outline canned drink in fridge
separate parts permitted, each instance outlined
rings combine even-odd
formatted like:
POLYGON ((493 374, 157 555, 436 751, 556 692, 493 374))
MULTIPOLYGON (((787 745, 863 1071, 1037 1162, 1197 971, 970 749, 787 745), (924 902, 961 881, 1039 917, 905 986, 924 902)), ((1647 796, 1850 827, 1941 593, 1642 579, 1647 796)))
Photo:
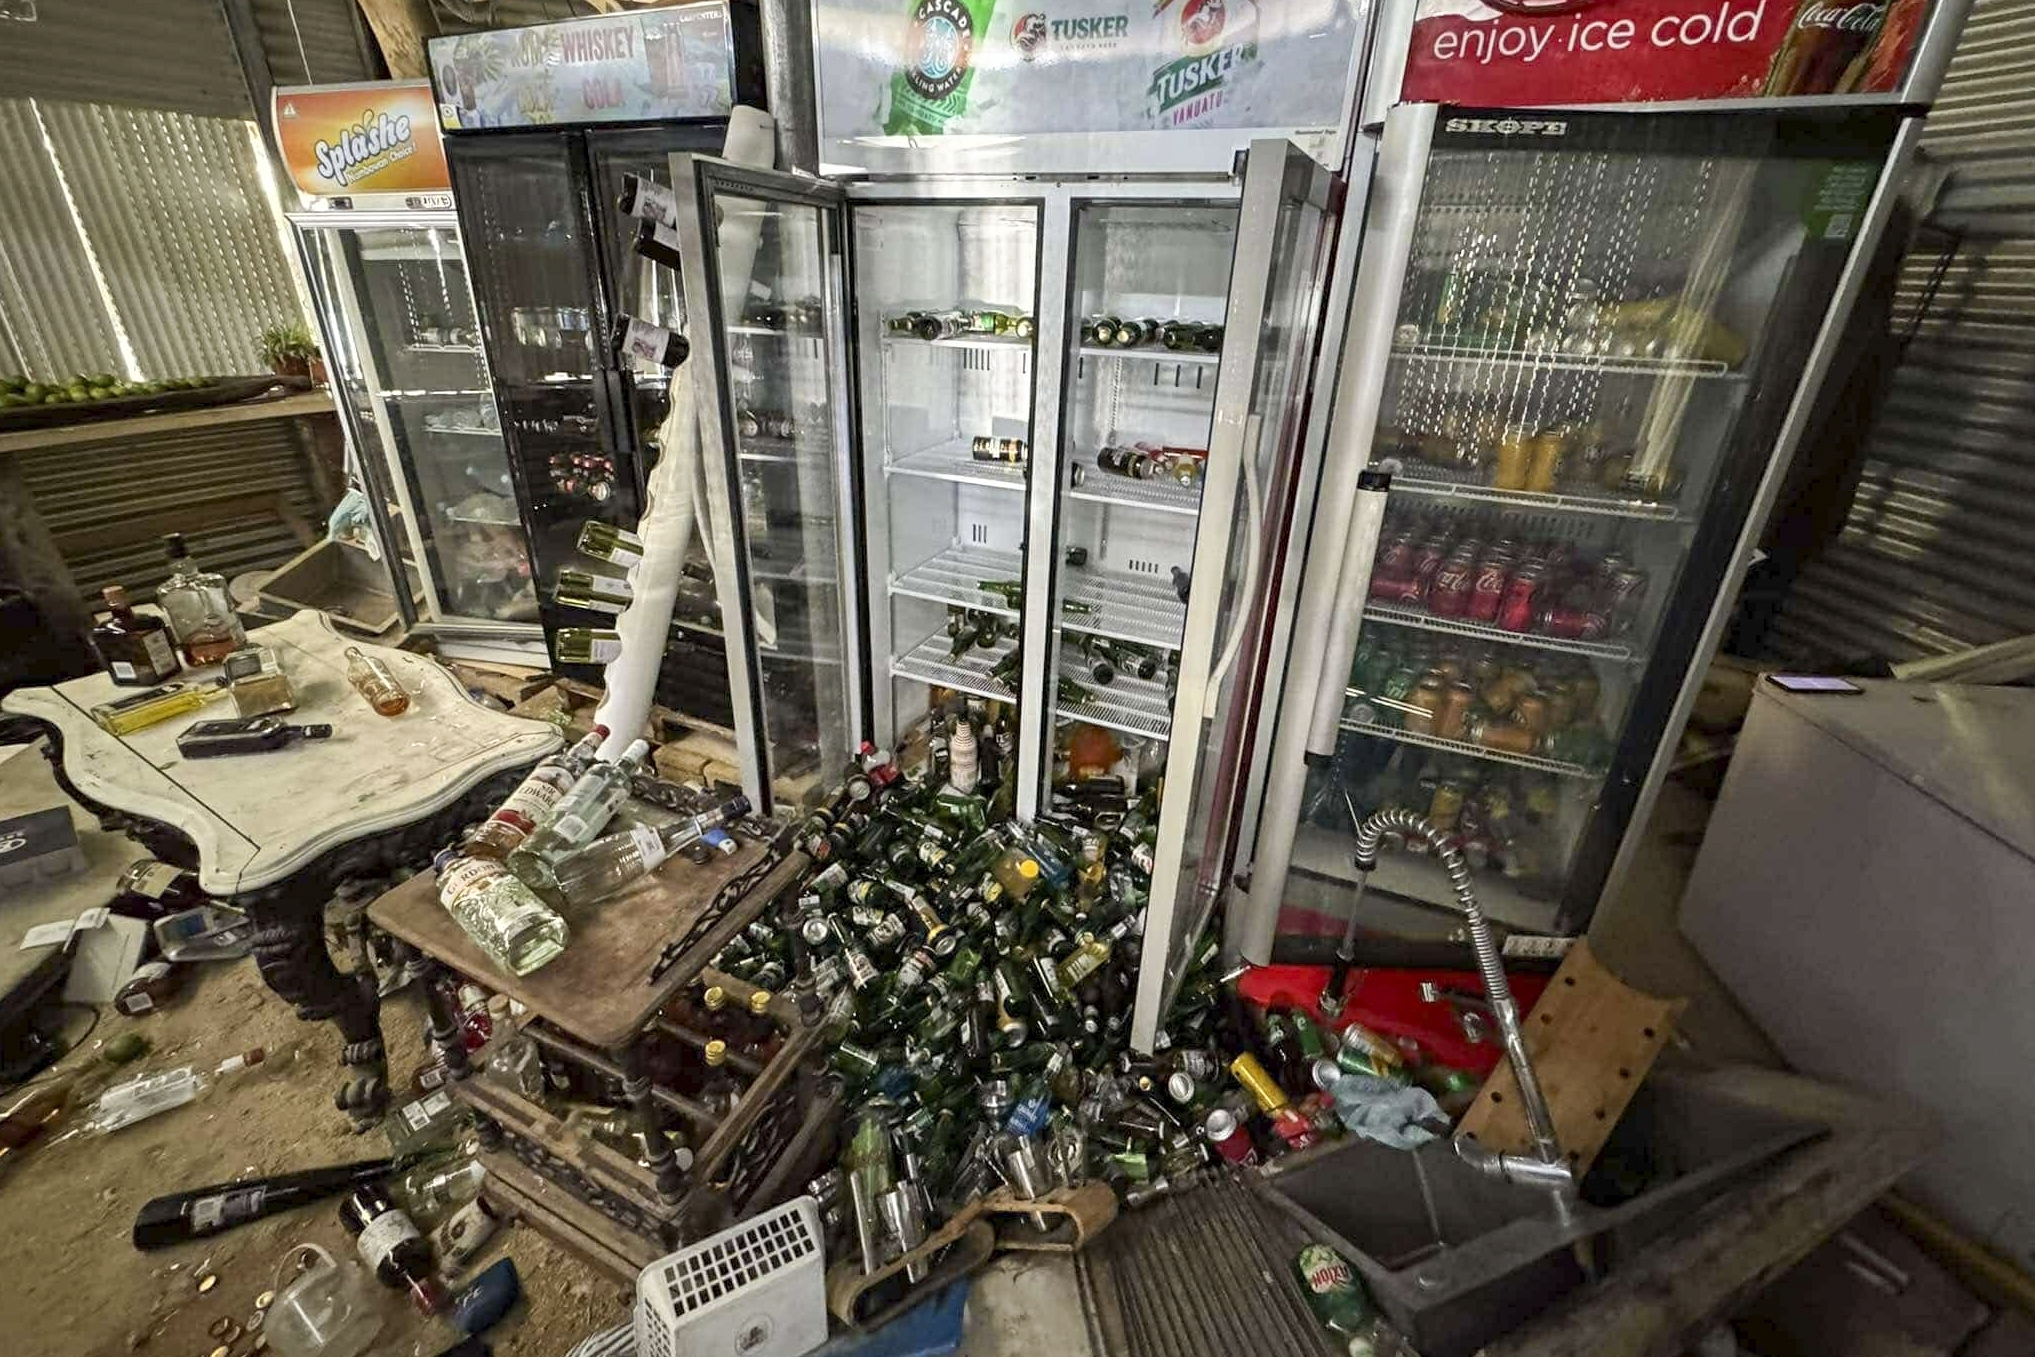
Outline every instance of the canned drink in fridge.
POLYGON ((1526 490, 1533 459, 1534 437, 1522 427, 1514 426, 1506 429, 1497 442, 1491 484, 1493 488, 1504 490, 1526 490))
POLYGON ((1430 596, 1440 574, 1445 568, 1450 559, 1448 539, 1444 533, 1435 533, 1424 542, 1414 558, 1412 574, 1414 583, 1422 597, 1430 596))
POLYGON ((1455 828, 1463 811, 1465 799, 1464 789, 1458 782, 1444 781, 1435 788, 1426 817, 1434 827, 1445 832, 1455 828))
POLYGON ((1451 618, 1462 618, 1468 609, 1474 584, 1475 558, 1470 548, 1458 547, 1440 565, 1427 592, 1426 601, 1428 610, 1436 616, 1451 618))
POLYGON ((1260 1162, 1257 1150, 1249 1135, 1236 1116, 1227 1109, 1218 1107, 1210 1111, 1203 1123, 1203 1133, 1210 1146, 1225 1160, 1239 1165, 1252 1166, 1260 1162))
POLYGON ((1486 551, 1475 567, 1470 592, 1463 615, 1465 620, 1487 624, 1496 622, 1505 589, 1513 570, 1512 557, 1495 547, 1486 551))
POLYGON ((1553 493, 1559 481, 1566 450, 1567 438, 1558 430, 1547 430, 1533 438, 1529 467, 1523 489, 1536 493, 1553 493))
POLYGON ((1415 532, 1406 528, 1387 538, 1381 546, 1373 568, 1374 575, 1401 576, 1411 575, 1416 553, 1415 532))
POLYGON ((1452 739, 1464 738, 1470 714, 1476 702, 1476 691, 1469 683, 1458 681, 1448 687, 1434 718, 1433 733, 1441 738, 1452 739))
POLYGON ((1647 592, 1649 581, 1647 574, 1636 567, 1620 566, 1606 569, 1604 611, 1608 614, 1610 635, 1624 635, 1631 631, 1636 623, 1647 592))
POLYGON ((1496 621, 1498 628, 1524 634, 1532 629, 1537 616, 1542 574, 1540 568, 1530 565, 1523 565, 1508 581, 1496 621))

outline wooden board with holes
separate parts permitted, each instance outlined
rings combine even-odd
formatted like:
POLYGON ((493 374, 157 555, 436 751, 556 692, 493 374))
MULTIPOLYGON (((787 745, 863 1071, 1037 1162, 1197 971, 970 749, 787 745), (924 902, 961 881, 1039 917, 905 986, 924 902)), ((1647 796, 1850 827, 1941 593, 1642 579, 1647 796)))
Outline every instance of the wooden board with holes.
MULTIPOLYGON (((1596 961, 1586 941, 1578 940, 1524 1023, 1527 1050, 1551 1108, 1560 1144, 1581 1177, 1589 1168, 1669 1037, 1687 999, 1659 999, 1628 987, 1596 961)), ((1511 1068, 1502 1061, 1483 1085, 1459 1127, 1487 1147, 1510 1152, 1532 1151, 1511 1068)))

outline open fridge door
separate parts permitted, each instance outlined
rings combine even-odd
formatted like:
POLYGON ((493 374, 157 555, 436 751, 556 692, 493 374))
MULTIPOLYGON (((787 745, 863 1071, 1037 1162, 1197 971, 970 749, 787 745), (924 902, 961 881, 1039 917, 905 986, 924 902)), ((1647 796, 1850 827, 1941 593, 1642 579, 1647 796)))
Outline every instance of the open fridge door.
POLYGON ((1332 229, 1331 176, 1287 141, 1254 141, 1247 156, 1199 508, 1165 742, 1165 790, 1151 834, 1154 859, 1131 1041, 1141 1052, 1155 1049, 1164 1017, 1186 985, 1213 982, 1213 938, 1203 938, 1225 883, 1240 799, 1236 782, 1263 672, 1255 633, 1268 622, 1266 563, 1284 539, 1283 515, 1292 502, 1310 366, 1315 347, 1332 229))

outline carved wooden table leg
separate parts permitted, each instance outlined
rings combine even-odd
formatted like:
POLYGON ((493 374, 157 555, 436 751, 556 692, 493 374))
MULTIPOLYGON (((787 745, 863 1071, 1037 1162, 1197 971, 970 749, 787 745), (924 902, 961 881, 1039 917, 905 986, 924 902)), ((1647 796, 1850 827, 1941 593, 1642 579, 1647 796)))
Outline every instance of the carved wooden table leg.
POLYGON ((645 1043, 641 1037, 612 1053, 624 1070, 623 1090, 631 1106, 636 1128, 648 1153, 648 1167, 654 1176, 659 1197, 675 1205, 683 1193, 685 1180, 674 1151, 663 1133, 662 1114, 654 1096, 646 1065, 645 1043))
POLYGON ((379 1024, 379 1004, 372 973, 353 975, 341 974, 329 955, 324 934, 324 906, 332 891, 320 873, 305 872, 257 894, 233 901, 255 921, 254 952, 263 981, 278 995, 293 1004, 300 1020, 336 1022, 345 1044, 342 1053, 350 1074, 335 1095, 335 1105, 349 1116, 354 1133, 364 1132, 379 1124, 387 1109, 389 1096, 385 1049, 379 1024))

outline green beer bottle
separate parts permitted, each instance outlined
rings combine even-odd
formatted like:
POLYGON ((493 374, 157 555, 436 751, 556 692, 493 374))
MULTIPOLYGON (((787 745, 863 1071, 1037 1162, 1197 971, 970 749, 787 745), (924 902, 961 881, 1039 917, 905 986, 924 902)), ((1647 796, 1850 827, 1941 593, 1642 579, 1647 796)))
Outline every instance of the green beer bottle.
POLYGON ((901 65, 891 83, 890 108, 883 124, 886 135, 936 136, 944 133, 948 123, 965 112, 973 76, 974 48, 988 40, 996 0, 913 0, 901 65))

